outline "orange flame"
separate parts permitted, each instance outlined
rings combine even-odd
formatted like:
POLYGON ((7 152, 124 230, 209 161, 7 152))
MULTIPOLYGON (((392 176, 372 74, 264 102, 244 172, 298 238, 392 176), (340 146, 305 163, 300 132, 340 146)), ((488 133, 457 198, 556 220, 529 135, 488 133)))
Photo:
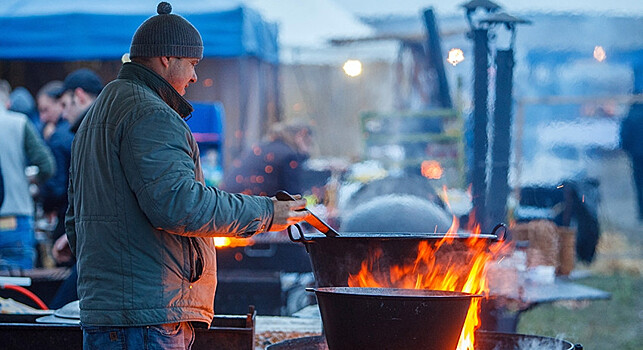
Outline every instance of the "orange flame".
POLYGON ((225 237, 214 237, 214 243, 216 248, 224 248, 231 247, 229 248, 237 247, 252 246, 256 242, 251 238, 247 238, 225 237))
MULTIPOLYGON (((419 243, 417 250, 417 255, 413 262, 407 265, 398 265, 390 267, 387 272, 380 268, 378 262, 383 253, 381 250, 371 252, 366 260, 362 262, 361 269, 356 275, 349 275, 348 286, 353 287, 377 287, 438 290, 462 292, 487 296, 489 290, 486 275, 486 266, 506 252, 509 244, 502 241, 491 243, 487 240, 479 237, 480 225, 470 222, 470 227, 475 231, 468 238, 456 240, 459 223, 458 219, 454 216, 452 226, 444 237, 434 244, 424 241, 419 243)), ((481 298, 473 298, 459 340, 457 350, 474 350, 474 333, 480 326, 479 310, 481 298)))

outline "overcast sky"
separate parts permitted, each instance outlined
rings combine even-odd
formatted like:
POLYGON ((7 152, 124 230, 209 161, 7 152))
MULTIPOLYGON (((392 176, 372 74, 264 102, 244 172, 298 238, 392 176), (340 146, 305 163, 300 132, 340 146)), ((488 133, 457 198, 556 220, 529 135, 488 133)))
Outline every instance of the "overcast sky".
MULTIPOLYGON (((424 8, 433 7, 437 16, 464 15, 461 6, 466 0, 240 0, 259 10, 264 17, 280 24, 280 39, 282 47, 301 46, 316 46, 332 37, 356 37, 367 36, 371 29, 357 20, 357 16, 376 16, 399 15, 417 16, 424 8)), ((641 18, 641 23, 643 27, 643 0, 500 0, 494 2, 503 7, 503 11, 517 15, 530 12, 562 12, 637 16, 641 18)))
MULTIPOLYGON (((535 11, 544 12, 556 11, 604 13, 608 12, 633 16, 643 16, 643 0, 503 0, 493 1, 504 8, 505 12, 516 13, 535 11)), ((433 7, 441 15, 462 13, 461 4, 469 1, 458 0, 341 0, 331 0, 355 14, 362 15, 414 14, 427 7, 433 7)))

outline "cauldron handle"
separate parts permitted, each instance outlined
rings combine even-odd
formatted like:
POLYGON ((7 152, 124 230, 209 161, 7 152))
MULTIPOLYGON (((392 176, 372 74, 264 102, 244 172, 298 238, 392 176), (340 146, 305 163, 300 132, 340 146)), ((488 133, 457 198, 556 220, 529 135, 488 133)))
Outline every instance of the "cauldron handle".
POLYGON ((288 235, 291 241, 305 244, 309 242, 305 237, 302 229, 300 225, 298 224, 294 224, 292 225, 287 227, 288 235), (299 233, 299 237, 295 239, 295 235, 293 233, 293 226, 297 229, 299 233))
POLYGON ((503 223, 499 223, 494 227, 491 234, 496 236, 498 240, 502 241, 506 240, 507 232, 507 228, 505 224, 503 223), (502 237, 498 236, 497 231, 502 228, 503 229, 503 233, 502 237))
MULTIPOLYGON (((335 237, 339 235, 337 231, 327 224, 311 211, 305 208, 297 211, 305 211, 309 214, 305 220, 307 222, 316 229, 322 233, 329 237, 335 237)), ((286 191, 280 190, 275 195, 276 199, 283 201, 293 201, 296 199, 286 191)), ((301 236, 303 237, 303 233, 301 236)))

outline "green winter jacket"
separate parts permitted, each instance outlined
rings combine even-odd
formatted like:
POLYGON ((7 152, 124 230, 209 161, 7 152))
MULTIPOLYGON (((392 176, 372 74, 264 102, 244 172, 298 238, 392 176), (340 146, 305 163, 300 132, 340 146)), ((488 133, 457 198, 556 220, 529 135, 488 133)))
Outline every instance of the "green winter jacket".
POLYGON ((265 231, 270 227, 274 206, 269 198, 230 194, 204 185, 197 145, 187 125, 182 118, 192 113, 192 107, 167 81, 146 67, 135 63, 124 63, 117 79, 106 86, 88 112, 73 141, 66 229, 72 251, 77 258, 78 284, 82 323, 91 326, 137 326, 190 321, 211 322, 216 281, 216 263, 213 236, 248 236, 265 231))

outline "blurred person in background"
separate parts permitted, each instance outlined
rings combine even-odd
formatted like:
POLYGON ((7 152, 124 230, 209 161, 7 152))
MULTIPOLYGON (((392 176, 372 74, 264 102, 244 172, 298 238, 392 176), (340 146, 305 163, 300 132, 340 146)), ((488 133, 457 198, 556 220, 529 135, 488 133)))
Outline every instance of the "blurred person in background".
POLYGON ((621 147, 631 158, 633 179, 635 184, 636 197, 638 208, 638 220, 643 223, 643 133, 643 102, 636 102, 631 105, 628 114, 622 122, 620 131, 621 147))
POLYGON ((65 78, 62 89, 59 90, 58 94, 62 107, 62 117, 67 120, 73 133, 77 131, 89 108, 96 99, 103 87, 103 82, 94 71, 86 68, 82 68, 72 72, 65 78))
POLYGON ((55 241, 65 233, 64 222, 65 214, 67 207, 67 194, 69 165, 71 154, 71 146, 73 138, 69 123, 62 116, 62 106, 56 96, 63 87, 63 83, 59 81, 53 81, 44 85, 36 95, 40 117, 43 124, 43 136, 54 157, 56 164, 56 173, 40 187, 40 197, 44 212, 49 222, 57 222, 51 238, 55 241))
POLYGON ((312 144, 312 130, 309 123, 299 120, 294 120, 272 124, 265 141, 253 147, 232 163, 231 169, 227 170, 220 188, 229 192, 255 195, 274 196, 278 190, 285 190, 291 193, 300 193, 304 192, 301 179, 303 171, 302 165, 308 159, 312 144))
POLYGON ((9 110, 20 113, 25 114, 29 119, 33 123, 37 130, 41 130, 42 126, 38 117, 38 113, 35 100, 31 94, 26 88, 22 87, 17 87, 10 93, 10 106, 9 110))
POLYGON ((72 266, 70 274, 57 291, 49 306, 54 309, 59 308, 70 302, 78 299, 77 290, 78 273, 75 258, 71 251, 65 229, 65 218, 68 201, 69 170, 71 158, 71 147, 74 136, 89 109, 103 89, 103 83, 96 73, 86 68, 82 68, 69 73, 57 91, 53 90, 45 92, 45 95, 50 95, 56 96, 61 109, 61 116, 56 125, 56 131, 52 136, 52 142, 51 146, 59 166, 64 167, 63 171, 59 171, 54 178, 44 185, 45 189, 43 196, 43 209, 50 216, 55 214, 58 221, 52 236, 55 240, 51 250, 55 262, 60 266, 72 266))
MULTIPOLYGON (((40 121, 42 125, 41 133, 45 141, 48 141, 58 126, 60 126, 64 120, 62 117, 62 104, 57 95, 63 88, 63 82, 56 80, 47 83, 40 89, 36 96, 36 99, 40 121)), ((65 123, 69 129, 69 124, 65 122, 65 123)))
POLYGON ((26 115, 9 110, 10 104, 10 85, 6 81, 0 80, 0 160, 5 192, 5 197, 0 210, 0 265, 5 265, 10 268, 30 269, 34 267, 34 261, 36 256, 34 232, 34 202, 29 187, 30 181, 25 172, 25 168, 29 165, 34 165, 38 167, 37 181, 41 183, 48 179, 55 171, 55 164, 53 156, 26 115))
MULTIPOLYGON (((86 68, 82 68, 69 73, 64 81, 62 86, 58 91, 53 94, 57 97, 62 109, 62 117, 69 128, 71 135, 63 135, 64 141, 62 147, 66 147, 66 143, 73 139, 73 134, 75 134, 89 109, 103 89, 103 82, 94 71, 86 68)), ((67 236, 60 234, 52 247, 52 254, 57 263, 64 265, 73 263, 73 257, 69 249, 67 236)), ((71 145, 69 145, 69 158, 65 160, 61 158, 65 163, 65 178, 57 178, 56 181, 65 181, 64 192, 64 199, 67 204, 67 194, 68 172, 71 153, 71 145)), ((64 231, 64 218, 65 212, 58 214, 62 215, 64 231)), ((52 198, 59 193, 52 191, 52 198)), ((72 272, 71 278, 76 277, 72 272)), ((61 229, 56 226, 56 230, 61 229)))
POLYGON ((271 198, 227 193, 205 185, 197 143, 184 120, 194 109, 183 96, 187 87, 197 81, 195 67, 203 57, 203 42, 197 29, 183 17, 173 14, 170 3, 162 2, 157 7, 157 14, 142 23, 133 35, 129 54, 132 61, 123 64, 117 78, 106 86, 86 114, 74 138, 70 168, 69 203, 66 220, 66 228, 71 250, 77 258, 79 306, 84 349, 190 349, 194 340, 194 327, 208 328, 214 316, 214 297, 217 284, 216 255, 213 236, 234 236, 245 237, 270 231, 279 231, 306 218, 305 200, 281 201, 271 198))

